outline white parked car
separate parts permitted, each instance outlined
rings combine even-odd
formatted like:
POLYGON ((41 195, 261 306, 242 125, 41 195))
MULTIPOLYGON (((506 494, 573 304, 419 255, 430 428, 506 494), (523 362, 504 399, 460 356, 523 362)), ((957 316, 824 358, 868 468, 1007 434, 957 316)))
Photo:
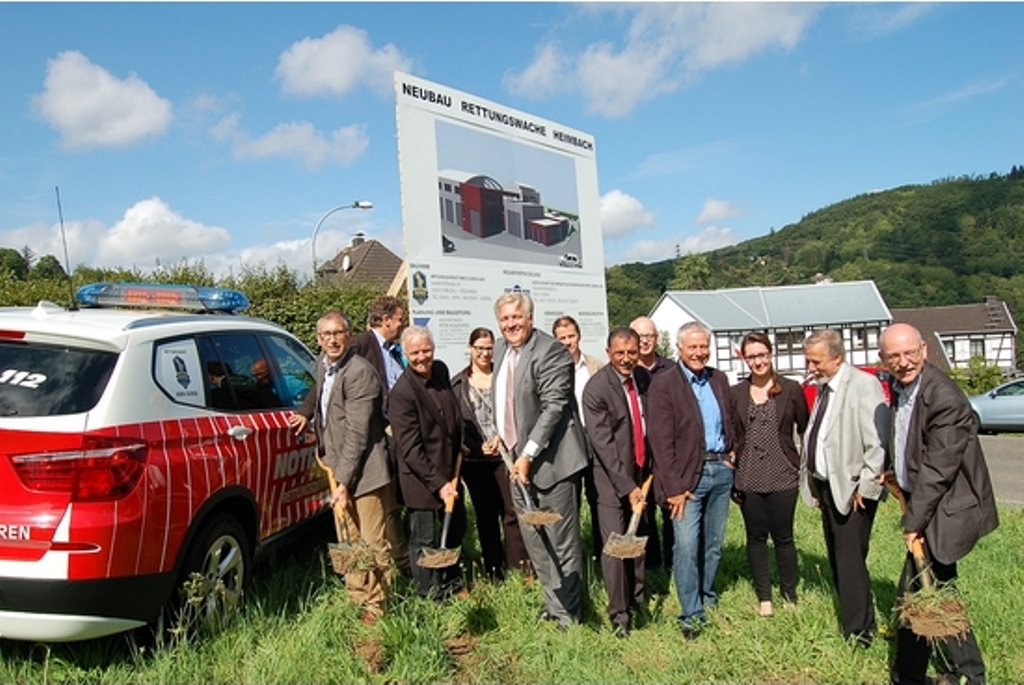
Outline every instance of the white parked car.
POLYGON ((249 305, 242 293, 220 289, 138 284, 98 284, 78 290, 79 310, 44 302, 35 307, 0 307, 0 638, 66 641, 98 637, 153 623, 178 604, 186 580, 200 622, 219 620, 239 602, 256 558, 270 545, 323 513, 328 484, 315 459, 315 444, 290 430, 286 420, 314 383, 315 358, 299 340, 275 324, 232 313, 249 305), (130 303, 147 309, 112 309, 130 303))

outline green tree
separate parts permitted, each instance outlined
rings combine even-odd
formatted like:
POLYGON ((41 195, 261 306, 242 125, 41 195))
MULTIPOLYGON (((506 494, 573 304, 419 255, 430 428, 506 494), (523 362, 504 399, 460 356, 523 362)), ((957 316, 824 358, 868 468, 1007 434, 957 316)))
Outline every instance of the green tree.
POLYGON ((27 277, 29 269, 29 265, 24 256, 19 251, 9 248, 0 248, 0 271, 7 270, 19 280, 23 280, 27 277))
POLYGON ((996 365, 988 364, 983 356, 978 355, 970 358, 967 369, 957 368, 950 370, 949 375, 967 395, 975 395, 984 393, 992 389, 1003 381, 1002 370, 996 365))
POLYGON ((67 275, 57 258, 51 254, 47 254, 38 260, 30 269, 28 276, 31 280, 60 279, 65 279, 67 275))
POLYGON ((711 273, 707 255, 703 254, 690 254, 676 261, 674 277, 668 284, 668 290, 701 290, 707 288, 709 284, 711 273))

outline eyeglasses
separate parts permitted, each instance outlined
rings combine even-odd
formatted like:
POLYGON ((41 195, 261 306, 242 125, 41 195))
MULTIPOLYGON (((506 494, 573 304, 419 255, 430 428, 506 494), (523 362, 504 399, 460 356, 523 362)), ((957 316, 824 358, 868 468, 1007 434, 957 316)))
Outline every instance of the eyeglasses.
POLYGON ((343 337, 349 333, 349 329, 342 329, 338 330, 334 330, 320 331, 318 334, 319 337, 326 339, 330 339, 343 337))
POLYGON ((743 358, 748 362, 767 361, 771 359, 771 353, 758 353, 760 354, 748 355, 743 358))
POLYGON ((476 352, 480 354, 493 353, 493 346, 478 346, 474 345, 470 347, 476 352))
POLYGON ((922 354, 922 350, 919 346, 917 349, 899 353, 891 353, 883 355, 883 359, 888 363, 893 363, 905 359, 911 363, 915 363, 921 359, 922 354))
POLYGON ((638 337, 641 340, 655 340, 658 338, 657 334, 639 334, 638 337))

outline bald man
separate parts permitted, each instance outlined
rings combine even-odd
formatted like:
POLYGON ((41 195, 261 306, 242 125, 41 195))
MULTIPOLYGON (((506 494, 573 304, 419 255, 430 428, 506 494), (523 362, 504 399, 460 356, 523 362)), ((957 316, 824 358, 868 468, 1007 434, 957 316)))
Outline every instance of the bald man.
MULTIPOLYGON (((927 346, 917 328, 899 322, 886 329, 880 339, 880 357, 896 379, 893 385, 892 421, 893 432, 887 461, 908 503, 902 519, 903 534, 908 550, 898 588, 898 597, 918 588, 919 577, 910 550, 915 542, 923 542, 931 563, 932 573, 939 582, 953 581, 957 576, 957 561, 967 554, 980 538, 998 527, 997 511, 985 458, 977 437, 978 422, 964 394, 950 378, 927 362, 927 346)), ((900 625, 897 630, 895 659, 891 671, 891 683, 924 685, 933 643, 913 633, 908 626, 900 625)), ((944 651, 952 682, 976 684, 985 683, 985 666, 972 630, 934 643, 944 651)))

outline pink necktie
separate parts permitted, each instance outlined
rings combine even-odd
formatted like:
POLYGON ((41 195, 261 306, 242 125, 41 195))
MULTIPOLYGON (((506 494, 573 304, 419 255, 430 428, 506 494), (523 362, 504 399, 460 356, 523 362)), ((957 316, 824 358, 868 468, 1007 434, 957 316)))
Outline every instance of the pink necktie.
POLYGON ((505 407, 503 423, 504 423, 504 439, 508 450, 514 448, 517 442, 514 408, 514 377, 519 351, 515 348, 509 348, 506 375, 506 388, 505 407))
POLYGON ((645 463, 645 457, 644 434, 642 422, 640 405, 637 391, 632 377, 631 376, 626 379, 625 383, 629 399, 632 422, 632 432, 634 447, 635 462, 642 469, 645 463))

